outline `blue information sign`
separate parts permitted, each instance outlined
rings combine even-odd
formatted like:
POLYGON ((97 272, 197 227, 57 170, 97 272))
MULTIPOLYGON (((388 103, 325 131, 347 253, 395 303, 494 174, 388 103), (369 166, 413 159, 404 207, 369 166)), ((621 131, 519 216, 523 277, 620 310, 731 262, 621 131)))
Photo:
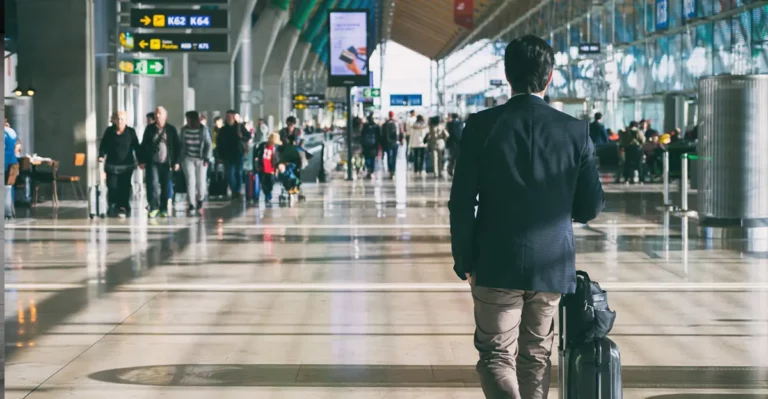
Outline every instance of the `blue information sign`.
POLYGON ((656 30, 660 30, 667 29, 669 21, 668 4, 668 0, 656 0, 656 30))
POLYGON ((686 20, 690 20, 696 18, 697 6, 697 0, 683 0, 683 18, 686 20))
POLYGON ((390 97, 390 106, 421 106, 423 102, 422 95, 420 94, 391 94, 390 97))

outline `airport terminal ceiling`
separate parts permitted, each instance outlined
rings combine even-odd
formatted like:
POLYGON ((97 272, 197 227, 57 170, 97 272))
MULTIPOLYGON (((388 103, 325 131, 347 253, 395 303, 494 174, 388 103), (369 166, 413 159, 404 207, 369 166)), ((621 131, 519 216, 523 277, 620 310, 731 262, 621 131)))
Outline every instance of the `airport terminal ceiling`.
MULTIPOLYGON (((467 29, 454 23, 454 0, 392 0, 394 10, 392 17, 390 38, 394 41, 432 59, 442 59, 455 50, 459 49, 472 42, 495 35, 537 5, 541 0, 474 0, 474 29, 467 29)), ((382 26, 388 26, 385 20, 382 26)))

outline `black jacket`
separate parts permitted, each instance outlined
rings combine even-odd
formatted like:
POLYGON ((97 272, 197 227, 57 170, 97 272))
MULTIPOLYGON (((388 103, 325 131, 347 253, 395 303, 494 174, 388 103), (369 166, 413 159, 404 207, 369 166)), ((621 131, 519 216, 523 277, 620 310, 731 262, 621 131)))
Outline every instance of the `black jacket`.
POLYGON ((575 252, 572 227, 572 221, 586 222, 596 217, 604 208, 604 194, 595 162, 587 124, 556 110, 534 95, 514 96, 508 103, 473 115, 467 120, 460 146, 462 156, 458 159, 449 202, 452 249, 455 262, 454 271, 464 280, 465 273, 474 272, 477 286, 534 291, 567 293, 575 291, 575 252))
MULTIPOLYGON (((167 139, 168 161, 171 166, 178 164, 180 160, 181 141, 176 127, 170 124, 166 123, 165 128, 167 139)), ((143 136, 141 147, 143 159, 145 163, 152 163, 157 152, 157 148, 154 143, 153 138, 157 134, 158 128, 156 124, 151 124, 146 127, 143 136)))
POLYGON ((126 166, 135 164, 136 159, 143 160, 142 151, 138 139, 136 131, 130 127, 126 127, 122 135, 117 135, 117 128, 114 126, 110 126, 105 131, 99 146, 99 158, 106 158, 105 164, 126 166))
POLYGON ((225 124, 219 131, 217 136, 216 151, 217 158, 228 161, 237 161, 245 155, 247 144, 251 137, 251 135, 242 123, 236 123, 232 125, 225 124))

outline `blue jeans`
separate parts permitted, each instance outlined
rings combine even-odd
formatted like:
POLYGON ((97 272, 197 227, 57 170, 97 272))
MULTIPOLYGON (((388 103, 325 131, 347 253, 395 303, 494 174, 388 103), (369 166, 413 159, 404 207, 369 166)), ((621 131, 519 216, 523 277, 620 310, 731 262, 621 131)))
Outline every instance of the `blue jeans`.
POLYGON ((391 174, 395 174, 397 156, 398 152, 398 146, 396 143, 393 147, 385 148, 383 150, 387 157, 388 170, 391 174))
POLYGON ((243 158, 241 157, 239 161, 235 160, 227 161, 225 164, 225 172, 228 177, 230 184, 230 188, 233 196, 241 194, 241 190, 243 174, 243 158))

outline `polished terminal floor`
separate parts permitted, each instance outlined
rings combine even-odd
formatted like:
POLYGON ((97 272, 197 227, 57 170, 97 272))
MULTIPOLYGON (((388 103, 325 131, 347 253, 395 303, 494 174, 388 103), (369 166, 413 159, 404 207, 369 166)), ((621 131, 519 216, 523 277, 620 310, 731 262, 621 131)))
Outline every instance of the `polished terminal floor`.
MULTIPOLYGON (((5 225, 6 398, 157 398, 180 399, 217 398, 405 398, 482 398, 474 369, 472 302, 467 285, 452 274, 447 207, 450 182, 399 177, 396 181, 344 182, 304 186, 308 201, 290 208, 245 207, 242 203, 213 203, 207 217, 149 221, 140 215, 128 220, 87 221, 84 209, 62 209, 55 219, 42 208, 33 215, 5 225)), ((625 399, 768 398, 768 257, 743 241, 700 238, 694 222, 668 216, 655 209, 662 202, 658 187, 607 186, 608 209, 593 224, 575 226, 578 263, 606 288, 619 319, 611 335, 621 348, 625 399)), ((553 384, 550 398, 556 398, 557 384, 553 384)))

